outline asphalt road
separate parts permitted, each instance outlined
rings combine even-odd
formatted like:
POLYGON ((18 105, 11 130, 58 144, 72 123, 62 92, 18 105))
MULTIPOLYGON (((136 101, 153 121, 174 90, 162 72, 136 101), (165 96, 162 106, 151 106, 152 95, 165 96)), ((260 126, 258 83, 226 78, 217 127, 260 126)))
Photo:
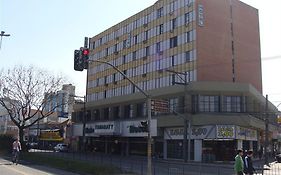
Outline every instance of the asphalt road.
POLYGON ((3 175, 67 175, 79 175, 77 174, 68 172, 60 170, 42 166, 25 163, 22 164, 21 161, 18 165, 14 164, 13 164, 9 161, 2 158, 0 158, 0 174, 3 175))

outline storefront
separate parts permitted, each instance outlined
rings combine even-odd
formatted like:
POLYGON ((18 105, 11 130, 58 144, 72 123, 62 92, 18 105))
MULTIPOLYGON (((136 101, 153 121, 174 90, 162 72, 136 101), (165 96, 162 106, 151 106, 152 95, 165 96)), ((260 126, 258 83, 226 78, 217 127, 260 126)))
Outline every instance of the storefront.
MULTIPOLYGON (((216 161, 232 161, 236 153, 237 148, 245 149, 243 146, 244 144, 248 151, 250 149, 254 150, 257 149, 257 131, 233 125, 210 125, 208 126, 200 126, 192 127, 191 130, 192 132, 190 137, 191 141, 190 158, 195 161, 211 162, 216 161)), ((164 158, 171 159, 169 158, 183 159, 183 138, 184 128, 179 127, 177 128, 166 128, 164 134, 164 158)), ((188 144, 186 149, 188 151, 188 144)))
MULTIPOLYGON (((96 152, 102 152, 108 154, 131 155, 147 155, 147 138, 148 134, 143 125, 142 124, 143 120, 131 120, 133 121, 107 122, 102 122, 90 123, 86 124, 85 130, 86 142, 86 147, 87 151, 96 152)), ((73 127, 73 129, 75 136, 79 136, 80 144, 82 144, 82 124, 78 124, 73 127)), ((157 134, 157 120, 153 119, 151 122, 151 136, 156 138, 157 134)))

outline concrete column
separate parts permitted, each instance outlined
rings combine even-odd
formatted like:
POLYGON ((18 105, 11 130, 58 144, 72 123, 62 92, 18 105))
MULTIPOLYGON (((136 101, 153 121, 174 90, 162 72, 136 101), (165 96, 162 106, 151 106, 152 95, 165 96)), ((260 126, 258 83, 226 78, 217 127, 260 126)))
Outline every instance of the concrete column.
POLYGON ((243 149, 243 140, 237 140, 237 149, 243 149))
POLYGON ((164 140, 163 143, 163 159, 167 159, 167 140, 164 140))
POLYGON ((194 140, 194 161, 199 162, 203 161, 202 160, 202 140, 194 140))

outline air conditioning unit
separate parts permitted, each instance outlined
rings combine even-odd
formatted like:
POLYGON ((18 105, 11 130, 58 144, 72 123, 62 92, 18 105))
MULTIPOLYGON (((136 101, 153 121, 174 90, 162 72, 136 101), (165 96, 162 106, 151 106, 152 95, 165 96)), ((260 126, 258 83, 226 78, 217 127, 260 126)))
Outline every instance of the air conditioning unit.
POLYGON ((114 54, 116 55, 120 52, 117 51, 115 51, 114 54))
POLYGON ((144 40, 143 43, 146 44, 147 42, 147 40, 144 40))

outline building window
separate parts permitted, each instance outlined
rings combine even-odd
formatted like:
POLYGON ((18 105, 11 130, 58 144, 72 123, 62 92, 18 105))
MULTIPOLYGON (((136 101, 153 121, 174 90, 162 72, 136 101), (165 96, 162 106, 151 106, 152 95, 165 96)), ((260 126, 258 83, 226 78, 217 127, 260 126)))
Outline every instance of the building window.
POLYGON ((185 62, 190 62, 191 60, 191 51, 187 51, 186 53, 185 51, 185 62))
POLYGON ((171 65, 174 66, 175 66, 175 56, 173 54, 171 57, 171 65))
POLYGON ((133 52, 132 53, 132 59, 135 60, 136 60, 136 54, 137 56, 136 51, 135 51, 133 52))
POLYGON ((163 7, 162 7, 158 9, 157 10, 157 18, 159 18, 163 16, 163 7))
MULTIPOLYGON (((127 75, 127 70, 124 70, 123 73, 124 75, 127 75)), ((127 77, 123 76, 123 79, 127 79, 125 78, 127 77)))
POLYGON ((171 48, 177 47, 177 35, 176 37, 170 38, 170 48, 171 48))
POLYGON ((170 13, 174 11, 175 9, 175 1, 174 1, 170 3, 170 13))
POLYGON ((199 96, 199 111, 202 112, 219 112, 219 96, 199 96))
POLYGON ((144 39, 144 40, 148 40, 148 31, 144 31, 146 32, 143 34, 145 34, 144 39))
POLYGON ((108 56, 109 54, 109 48, 106 48, 106 51, 105 56, 108 56))
POLYGON ((123 49, 125 49, 127 45, 127 40, 125 40, 127 39, 123 40, 123 49))
POLYGON ((100 41, 100 45, 102 45, 102 38, 100 38, 99 41, 100 41))
POLYGON ((161 47, 160 42, 159 42, 157 43, 156 44, 156 53, 160 53, 161 49, 160 45, 161 47))
POLYGON ((117 52, 117 44, 115 44, 114 47, 114 52, 117 52))
POLYGON ((192 39, 191 35, 192 37, 192 32, 190 31, 186 33, 186 42, 191 42, 191 37, 192 39))
POLYGON ((104 120, 109 120, 109 108, 105 108, 103 109, 104 115, 104 120))
POLYGON ((164 25, 162 24, 160 24, 157 29, 157 31, 158 35, 162 34, 164 31, 164 25))
POLYGON ((130 118, 131 116, 129 115, 133 112, 131 112, 132 110, 131 105, 125 105, 124 108, 124 118, 130 118))
POLYGON ((126 55, 123 55, 122 64, 125 64, 126 62, 126 55))
POLYGON ((177 19, 175 18, 171 20, 171 30, 174 30, 177 26, 177 19))
POLYGON ((185 13, 185 17, 184 15, 185 20, 185 24, 188 24, 190 21, 190 13, 185 13))
POLYGON ((93 112, 94 121, 95 120, 100 120, 100 110, 99 109, 95 109, 93 112))
POLYGON ((136 104, 136 117, 143 117, 144 115, 144 103, 140 103, 136 104))
POLYGON ((223 99, 223 111, 226 112, 241 112, 241 97, 239 96, 224 96, 223 99))
POLYGON ((138 43, 137 39, 138 41, 138 35, 135 35, 134 38, 134 44, 137 44, 138 43))
POLYGON ((113 81, 115 84, 117 80, 116 79, 116 73, 114 73, 113 76, 113 81))
POLYGON ((145 49, 145 56, 149 56, 150 54, 150 47, 148 45, 145 49))
POLYGON ((120 117, 120 107, 118 106, 116 106, 112 108, 113 112, 113 118, 115 119, 119 119, 120 117))

